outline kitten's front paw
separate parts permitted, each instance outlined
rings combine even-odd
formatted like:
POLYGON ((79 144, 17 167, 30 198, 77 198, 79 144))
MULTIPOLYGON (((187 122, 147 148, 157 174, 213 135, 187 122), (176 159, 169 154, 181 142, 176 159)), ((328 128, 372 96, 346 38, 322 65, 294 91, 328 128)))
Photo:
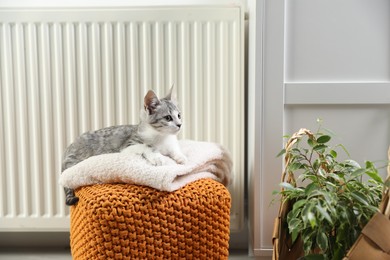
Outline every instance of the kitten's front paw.
POLYGON ((175 158, 172 158, 179 164, 184 164, 188 161, 186 157, 183 155, 176 155, 175 158))
POLYGON ((170 159, 163 155, 159 153, 156 153, 152 152, 154 153, 143 153, 142 155, 150 164, 154 166, 158 166, 167 165, 172 163, 170 159))

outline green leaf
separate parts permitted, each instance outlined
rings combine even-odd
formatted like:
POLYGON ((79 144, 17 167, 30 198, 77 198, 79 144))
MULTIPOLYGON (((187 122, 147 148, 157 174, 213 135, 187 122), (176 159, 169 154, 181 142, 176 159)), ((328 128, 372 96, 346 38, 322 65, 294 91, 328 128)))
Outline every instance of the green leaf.
POLYGON ((341 243, 345 241, 347 236, 348 236, 349 230, 351 227, 347 224, 343 223, 345 224, 341 224, 338 229, 337 232, 336 238, 336 242, 337 242, 341 243))
POLYGON ((298 218, 299 214, 300 216, 301 211, 298 209, 294 210, 292 210, 288 213, 287 217, 287 221, 290 221, 291 219, 298 218))
POLYGON ((332 178, 338 182, 339 182, 339 183, 343 181, 341 177, 338 175, 334 173, 329 173, 328 176, 332 178))
POLYGON ((332 169, 334 165, 335 161, 333 157, 332 156, 328 154, 328 156, 327 154, 325 158, 326 164, 327 164, 329 169, 332 169))
MULTIPOLYGON (((309 254, 312 248, 314 241, 315 243, 315 238, 316 234, 312 229, 305 228, 307 229, 302 230, 302 232, 301 233, 304 246, 304 250, 306 254, 309 254)), ((315 244, 314 245, 315 247, 315 244)))
POLYGON ((327 146, 323 144, 320 144, 313 147, 314 152, 315 151, 320 152, 322 151, 322 152, 329 146, 327 146))
POLYGON ((318 186, 317 183, 313 182, 309 184, 308 184, 305 190, 305 194, 306 196, 310 196, 313 192, 314 191, 318 190, 318 186))
POLYGON ((382 183, 383 185, 383 181, 381 177, 378 173, 377 171, 366 171, 366 174, 374 180, 379 183, 382 183))
POLYGON ((302 163, 296 162, 292 163, 294 164, 289 165, 288 169, 293 172, 301 168, 302 167, 302 163))
MULTIPOLYGON (((310 251, 311 251, 313 242, 309 239, 305 241, 304 242, 304 250, 307 255, 310 251)), ((305 259, 306 259, 306 257, 302 258, 305 259)))
POLYGON ((336 191, 334 190, 338 189, 339 186, 330 181, 325 181, 326 188, 330 191, 336 191))
POLYGON ((373 205, 369 205, 365 207, 371 211, 371 212, 376 213, 374 212, 379 212, 379 211, 378 207, 372 206, 373 205))
POLYGON ((303 206, 307 203, 307 200, 300 200, 296 202, 293 204, 293 211, 297 210, 303 206))
POLYGON ((365 162, 366 168, 375 169, 375 168, 374 164, 370 161, 367 161, 365 162))
POLYGON ((329 152, 332 157, 335 158, 336 158, 338 154, 337 153, 336 151, 332 150, 329 152))
POLYGON ((351 194, 352 197, 362 204, 366 206, 370 205, 369 204, 367 200, 366 199, 365 195, 360 192, 356 191, 352 191, 351 194))
POLYGON ((328 240, 326 234, 321 230, 319 230, 316 237, 316 242, 320 249, 324 252, 327 250, 328 246, 328 240))
POLYGON ((315 216, 313 212, 309 211, 306 216, 309 221, 310 224, 313 229, 316 227, 317 223, 315 216))
POLYGON ((343 243, 337 247, 334 251, 334 254, 332 259, 343 259, 344 256, 346 252, 345 253, 345 249, 343 245, 345 242, 343 243))
POLYGON ((295 187, 291 185, 292 184, 285 182, 283 182, 279 184, 281 187, 287 190, 294 190, 295 188, 295 187))
POLYGON ((319 167, 321 162, 320 159, 316 159, 313 163, 313 167, 314 171, 318 171, 317 170, 319 167))
POLYGON ((299 154, 298 155, 301 153, 301 150, 297 148, 294 148, 289 151, 299 154))
POLYGON ((291 231, 298 228, 301 224, 302 223, 300 219, 294 218, 290 220, 288 224, 288 226, 291 234, 291 231))
POLYGON ((346 160, 345 163, 348 167, 349 166, 356 168, 361 168, 361 167, 356 161, 352 160, 348 159, 350 160, 346 160))
POLYGON ((314 141, 313 140, 309 138, 307 141, 307 142, 311 148, 312 147, 314 146, 314 141))
POLYGON ((320 176, 325 177, 327 176, 325 175, 327 175, 325 170, 323 168, 319 168, 318 173, 320 176))
MULTIPOLYGON (((305 173, 298 176, 298 180, 303 180, 301 181, 310 180, 312 182, 316 182, 317 180, 317 176, 309 173, 311 173, 311 170, 307 170, 305 173)), ((305 189, 306 192, 307 188, 307 186, 305 189)), ((311 182, 309 185, 312 184, 311 182)))
POLYGON ((383 181, 381 177, 378 172, 378 171, 373 163, 369 161, 367 161, 365 162, 367 170, 366 173, 367 175, 377 182, 383 184, 383 181))
POLYGON ((309 203, 311 202, 308 203, 303 207, 301 215, 304 222, 304 223, 305 228, 309 222, 310 222, 308 218, 309 213, 312 212, 313 207, 314 207, 313 203, 309 203))
POLYGON ((277 155, 276 157, 279 157, 286 153, 286 149, 282 149, 277 155))
MULTIPOLYGON (((315 189, 309 196, 308 194, 308 199, 315 197, 319 197, 320 196, 324 198, 327 204, 331 206, 332 204, 332 199, 330 194, 327 190, 315 189)), ((321 198, 320 198, 321 200, 323 199, 321 198)))
POLYGON ((299 235, 300 233, 301 232, 297 229, 293 229, 295 230, 292 230, 291 234, 292 238, 291 236, 292 242, 293 244, 299 235))
POLYGON ((330 216, 326 210, 320 205, 317 205, 316 207, 320 213, 322 217, 328 221, 332 226, 333 224, 333 222, 330 216))
POLYGON ((366 169, 362 168, 360 168, 352 172, 350 177, 352 178, 350 179, 354 179, 359 177, 365 173, 366 169))
POLYGON ((323 144, 329 142, 331 138, 329 135, 324 135, 320 136, 317 140, 317 141, 319 144, 323 144))

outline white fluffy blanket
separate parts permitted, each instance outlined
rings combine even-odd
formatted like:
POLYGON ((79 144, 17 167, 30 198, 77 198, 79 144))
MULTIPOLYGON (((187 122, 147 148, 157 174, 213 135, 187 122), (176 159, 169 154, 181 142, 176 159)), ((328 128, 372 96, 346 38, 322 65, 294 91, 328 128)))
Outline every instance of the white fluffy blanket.
POLYGON ((62 173, 59 180, 59 184, 65 187, 74 189, 88 185, 107 183, 126 183, 137 184, 151 187, 163 191, 174 191, 182 187, 191 182, 204 178, 211 178, 220 182, 226 186, 230 183, 231 177, 232 162, 229 153, 221 146, 214 143, 185 140, 180 140, 179 144, 183 153, 188 160, 185 164, 181 165, 168 158, 164 164, 160 166, 152 166, 141 154, 115 153, 98 155, 89 158, 69 168, 62 173))

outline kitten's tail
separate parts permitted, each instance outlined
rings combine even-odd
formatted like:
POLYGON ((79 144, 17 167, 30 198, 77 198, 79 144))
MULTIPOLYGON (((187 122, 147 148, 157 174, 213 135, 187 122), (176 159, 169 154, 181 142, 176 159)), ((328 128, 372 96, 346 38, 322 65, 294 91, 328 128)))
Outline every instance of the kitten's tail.
POLYGON ((66 205, 71 206, 71 205, 75 205, 79 200, 79 198, 75 196, 74 190, 66 187, 64 187, 64 189, 66 197, 65 201, 66 205))

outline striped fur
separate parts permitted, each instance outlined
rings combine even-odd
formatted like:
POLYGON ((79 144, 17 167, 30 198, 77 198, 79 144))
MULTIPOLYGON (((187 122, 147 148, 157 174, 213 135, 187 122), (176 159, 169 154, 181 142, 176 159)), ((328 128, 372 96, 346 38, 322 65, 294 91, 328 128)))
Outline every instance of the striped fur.
MULTIPOLYGON (((168 95, 160 100, 153 91, 149 90, 144 99, 144 109, 141 110, 140 121, 139 125, 129 125, 113 126, 93 131, 87 132, 81 135, 70 145, 66 149, 64 153, 62 165, 62 172, 72 166, 92 156, 102 154, 120 152, 130 146, 137 144, 145 144, 150 147, 154 153, 160 153, 164 156, 169 156, 178 163, 184 163, 186 159, 179 149, 176 135, 180 130, 182 123, 180 112, 178 108, 174 92, 172 87, 168 95)), ((72 189, 65 187, 66 205, 73 205, 77 203, 78 199, 75 195, 72 189)), ((151 158, 149 155, 144 158, 151 158)), ((156 164, 154 161, 150 163, 156 164)))

